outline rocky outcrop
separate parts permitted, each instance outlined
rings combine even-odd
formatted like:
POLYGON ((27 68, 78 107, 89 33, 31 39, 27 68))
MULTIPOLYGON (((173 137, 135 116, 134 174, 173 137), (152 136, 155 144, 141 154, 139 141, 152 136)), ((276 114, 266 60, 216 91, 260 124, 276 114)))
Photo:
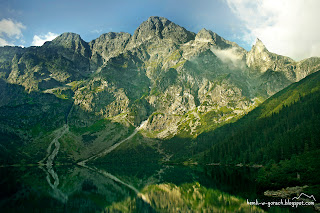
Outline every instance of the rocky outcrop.
POLYGON ((181 43, 185 43, 189 41, 194 39, 195 35, 195 34, 176 24, 172 22, 165 18, 161 17, 151 16, 153 17, 148 18, 148 20, 144 22, 138 27, 134 33, 130 42, 129 46, 137 46, 147 41, 152 40, 160 39, 169 40, 174 43, 181 44, 181 43))
POLYGON ((102 35, 98 38, 94 40, 89 43, 92 52, 91 59, 91 69, 93 70, 98 69, 98 67, 103 65, 105 63, 111 58, 123 53, 131 37, 132 36, 128 33, 117 33, 111 32, 102 35))
MULTIPOLYGON (((79 35, 72 33, 65 33, 39 47, 20 48, 14 47, 0 47, 0 77, 6 86, 20 85, 17 91, 6 90, 0 92, 2 110, 6 110, 10 105, 16 106, 17 99, 9 96, 33 98, 30 102, 25 101, 20 104, 24 105, 35 102, 37 107, 29 104, 30 109, 47 109, 42 112, 59 117, 59 124, 63 116, 56 114, 70 110, 70 102, 73 106, 70 115, 69 124, 75 128, 85 128, 106 120, 119 121, 126 125, 139 125, 143 120, 148 120, 144 133, 147 137, 168 138, 178 135, 185 137, 195 137, 203 131, 209 131, 241 117, 267 98, 289 85, 320 69, 320 58, 312 58, 297 62, 289 58, 269 52, 259 39, 249 52, 209 30, 203 29, 196 34, 162 17, 151 17, 138 27, 132 36, 127 33, 106 33, 87 44, 79 35)), ((15 123, 21 122, 12 109, 10 114, 3 113, 5 120, 11 115, 15 123)), ((33 113, 28 113, 22 120, 28 123, 28 119, 33 120, 33 113)), ((101 126, 97 131, 109 131, 101 126)), ((86 138, 96 137, 86 132, 86 138)), ((17 114, 24 113, 18 111, 24 108, 17 107, 17 114)), ((8 124, 0 122, 4 127, 8 124)), ((93 127, 89 131, 96 131, 93 127)))
POLYGON ((269 190, 264 192, 264 195, 270 197, 287 198, 293 198, 294 196, 298 196, 309 186, 302 186, 304 187, 297 186, 295 187, 287 187, 287 188, 275 191, 269 191, 269 190))
MULTIPOLYGON (((274 71, 285 71, 286 66, 291 63, 295 63, 293 62, 295 61, 288 57, 277 55, 268 51, 264 44, 263 44, 261 40, 257 39, 255 45, 254 44, 252 48, 248 53, 246 59, 246 64, 251 68, 261 72, 265 72, 270 69, 274 71)), ((289 80, 293 80, 295 79, 291 79, 289 80)))
POLYGON ((41 49, 45 55, 46 54, 51 51, 73 62, 81 74, 86 75, 90 73, 89 58, 92 55, 91 50, 88 43, 83 40, 80 36, 80 35, 73 33, 63 33, 52 41, 48 42, 45 43, 41 48, 41 49))

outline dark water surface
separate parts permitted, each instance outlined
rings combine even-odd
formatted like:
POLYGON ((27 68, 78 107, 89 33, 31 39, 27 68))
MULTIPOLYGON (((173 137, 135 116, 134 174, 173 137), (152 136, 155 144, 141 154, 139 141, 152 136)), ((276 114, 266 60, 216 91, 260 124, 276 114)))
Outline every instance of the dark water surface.
POLYGON ((211 212, 260 212, 264 211, 273 212, 313 212, 313 208, 271 208, 263 207, 262 209, 245 204, 247 199, 252 200, 266 201, 269 199, 262 196, 255 182, 256 169, 212 166, 204 167, 186 167, 159 165, 119 165, 115 166, 105 165, 83 167, 77 166, 55 166, 50 172, 46 168, 36 167, 12 167, 0 168, 0 212, 200 212, 204 211, 211 212))

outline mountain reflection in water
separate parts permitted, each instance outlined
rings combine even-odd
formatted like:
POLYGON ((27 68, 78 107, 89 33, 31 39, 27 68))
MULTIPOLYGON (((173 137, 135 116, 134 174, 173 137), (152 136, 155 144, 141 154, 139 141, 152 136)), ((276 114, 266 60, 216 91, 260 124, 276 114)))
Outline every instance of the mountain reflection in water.
POLYGON ((77 167, 57 166, 49 171, 41 167, 14 167, 0 168, 0 204, 1 212, 204 212, 233 212, 237 211, 248 212, 264 212, 259 208, 247 205, 246 199, 252 200, 259 198, 254 180, 256 172, 254 169, 242 168, 214 167, 185 167, 154 165, 132 166, 113 166, 100 165, 96 166, 77 167))

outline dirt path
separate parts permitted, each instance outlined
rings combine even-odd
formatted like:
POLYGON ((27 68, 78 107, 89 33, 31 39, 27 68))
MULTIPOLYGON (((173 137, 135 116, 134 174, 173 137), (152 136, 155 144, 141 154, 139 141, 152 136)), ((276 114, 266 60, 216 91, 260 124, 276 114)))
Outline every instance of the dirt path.
POLYGON ((51 195, 55 198, 59 200, 63 203, 66 203, 68 200, 68 196, 63 193, 60 189, 58 189, 59 182, 59 178, 57 174, 53 169, 54 168, 48 169, 46 169, 41 166, 39 166, 41 170, 42 169, 47 175, 46 178, 47 182, 52 189, 51 195))
POLYGON ((52 189, 52 196, 64 203, 68 202, 68 197, 60 190, 58 188, 59 182, 59 178, 56 172, 54 171, 53 166, 53 162, 59 151, 60 147, 59 139, 65 134, 68 132, 69 128, 67 124, 64 125, 64 126, 58 129, 54 132, 55 137, 49 145, 47 149, 47 154, 45 158, 43 159, 38 163, 40 168, 47 174, 46 179, 49 185, 52 189), (43 162, 45 162, 46 161, 45 165, 43 162))
MULTIPOLYGON (((38 162, 40 168, 45 171, 47 175, 46 179, 49 185, 52 189, 52 195, 56 198, 64 203, 68 201, 68 197, 62 191, 58 189, 59 182, 59 178, 57 174, 53 168, 53 162, 59 151, 60 147, 59 139, 65 134, 69 131, 69 127, 66 121, 66 123, 64 126, 58 129, 54 133, 55 137, 49 145, 47 149, 47 154, 45 158, 38 162)), ((147 124, 147 120, 142 122, 140 126, 136 128, 132 134, 118 143, 108 148, 102 152, 90 157, 87 159, 78 163, 78 165, 101 174, 105 177, 109 178, 129 188, 135 192, 139 196, 144 200, 147 201, 144 195, 140 194, 138 189, 133 186, 129 184, 124 182, 118 178, 111 174, 105 171, 97 169, 98 168, 86 166, 86 162, 96 159, 105 155, 111 152, 123 143, 135 136, 138 132, 140 130, 147 124)))
POLYGON ((59 151, 60 147, 59 139, 67 132, 68 132, 69 128, 67 124, 65 124, 65 125, 54 132, 55 136, 55 137, 49 145, 47 149, 47 153, 46 157, 39 162, 39 165, 43 166, 46 165, 46 166, 48 170, 52 167, 54 159, 57 155, 59 151), (42 163, 45 162, 46 160, 46 164, 42 163), (54 149, 53 147, 54 145, 54 149))
POLYGON ((107 172, 103 170, 97 169, 96 167, 92 167, 84 165, 81 165, 81 166, 90 170, 98 173, 105 177, 113 180, 129 188, 135 192, 137 196, 138 196, 146 202, 150 204, 150 202, 148 198, 146 196, 139 192, 139 190, 132 185, 121 180, 115 176, 110 173, 107 172))
POLYGON ((132 138, 136 135, 138 131, 144 128, 147 123, 147 120, 141 123, 139 127, 136 128, 132 134, 118 143, 115 144, 101 152, 86 159, 78 163, 78 165, 84 166, 89 161, 94 160, 98 158, 106 155, 111 152, 123 143, 132 138))

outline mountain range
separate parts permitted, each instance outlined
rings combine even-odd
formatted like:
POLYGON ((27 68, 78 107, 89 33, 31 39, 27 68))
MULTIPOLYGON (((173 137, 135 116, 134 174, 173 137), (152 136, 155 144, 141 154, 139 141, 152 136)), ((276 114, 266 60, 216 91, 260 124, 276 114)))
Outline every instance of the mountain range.
MULTIPOLYGON (((166 150, 186 149, 200 136, 209 133, 226 124, 237 121, 273 95, 290 85, 301 80, 320 69, 320 58, 314 57, 297 62, 288 57, 269 52, 259 38, 249 51, 209 30, 203 29, 196 34, 162 17, 150 17, 137 28, 133 35, 126 33, 106 33, 88 43, 75 33, 64 33, 40 47, 0 47, 0 164, 37 163, 46 156, 46 151, 52 140, 56 138, 57 130, 66 124, 69 130, 58 138, 60 150, 57 156, 57 162, 79 162, 97 154, 130 136, 139 125, 145 121, 144 125, 130 141, 119 146, 118 153, 126 154, 134 150, 153 159, 169 160, 175 152, 166 153, 166 150), (184 141, 173 144, 177 140, 184 141)), ((204 146, 200 151, 211 148, 212 142, 209 147, 204 146)), ((115 159, 121 158, 119 154, 115 159)))

